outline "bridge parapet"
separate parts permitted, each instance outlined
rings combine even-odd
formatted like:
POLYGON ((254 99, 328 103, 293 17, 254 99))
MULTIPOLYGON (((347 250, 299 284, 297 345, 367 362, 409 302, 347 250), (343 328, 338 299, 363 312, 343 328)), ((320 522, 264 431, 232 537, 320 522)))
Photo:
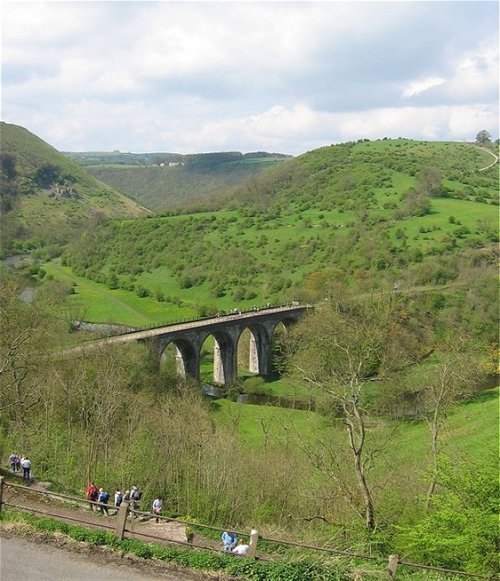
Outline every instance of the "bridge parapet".
POLYGON ((313 306, 294 303, 288 305, 241 312, 234 312, 222 315, 129 332, 99 340, 70 351, 82 351, 102 345, 109 345, 136 341, 148 343, 160 359, 170 342, 175 345, 178 372, 182 375, 188 375, 199 381, 200 374, 200 354, 203 343, 210 334, 214 337, 214 381, 225 386, 233 384, 237 378, 237 347, 239 338, 245 329, 250 330, 250 358, 249 367, 251 371, 261 375, 267 375, 269 371, 270 354, 273 335, 278 324, 283 323, 285 327, 299 320, 313 306))

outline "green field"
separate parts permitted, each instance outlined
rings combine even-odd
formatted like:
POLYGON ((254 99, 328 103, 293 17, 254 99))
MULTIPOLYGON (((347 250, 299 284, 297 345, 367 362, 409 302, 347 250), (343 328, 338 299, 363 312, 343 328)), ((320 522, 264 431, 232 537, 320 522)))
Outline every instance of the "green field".
MULTIPOLYGON (((264 445, 265 437, 263 428, 270 429, 268 437, 277 442, 283 442, 293 434, 300 434, 300 438, 310 438, 312 442, 317 438, 327 437, 345 443, 346 435, 340 419, 337 426, 331 425, 331 421, 312 412, 273 407, 234 403, 227 400, 216 400, 211 404, 212 414, 217 424, 223 426, 228 430, 235 429, 241 438, 243 446, 259 447, 264 445)), ((479 460, 498 457, 499 415, 499 399, 500 387, 483 392, 469 402, 455 406, 448 416, 443 436, 443 452, 453 457, 462 457, 467 454, 479 460)), ((397 425, 390 449, 391 461, 402 473, 411 466, 420 466, 422 470, 428 461, 430 442, 429 429, 425 421, 407 421, 395 423, 383 420, 372 420, 369 429, 369 436, 383 442, 397 425)))
POLYGON ((177 307, 168 303, 159 303, 153 298, 140 298, 135 294, 119 289, 111 290, 104 285, 76 275, 67 267, 62 266, 58 260, 44 264, 44 268, 49 276, 73 286, 74 292, 68 299, 71 310, 82 320, 101 323, 113 323, 136 327, 145 327, 164 322, 173 322, 194 317, 194 311, 186 307, 177 307))

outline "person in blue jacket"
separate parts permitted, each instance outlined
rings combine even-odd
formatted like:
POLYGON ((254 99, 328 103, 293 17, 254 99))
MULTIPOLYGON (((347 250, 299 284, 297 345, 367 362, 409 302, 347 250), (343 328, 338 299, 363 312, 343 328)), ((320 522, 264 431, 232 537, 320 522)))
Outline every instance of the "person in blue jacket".
POLYGON ((221 537, 223 544, 223 551, 226 552, 231 552, 234 547, 236 546, 237 542, 237 537, 235 533, 234 532, 226 531, 226 530, 222 533, 221 537))
POLYGON ((109 516, 107 504, 110 497, 109 493, 102 488, 100 488, 99 491, 98 499, 97 499, 101 506, 99 508, 101 512, 107 516, 109 516))

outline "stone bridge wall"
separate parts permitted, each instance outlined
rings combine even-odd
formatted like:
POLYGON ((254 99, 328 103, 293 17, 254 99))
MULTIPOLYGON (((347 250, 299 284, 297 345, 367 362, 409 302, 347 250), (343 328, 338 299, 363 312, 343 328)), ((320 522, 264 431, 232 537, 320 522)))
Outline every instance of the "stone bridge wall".
POLYGON ((276 312, 257 311, 254 316, 246 314, 211 319, 204 324, 192 328, 165 330, 142 340, 151 345, 159 360, 169 344, 173 343, 175 347, 177 372, 182 376, 190 376, 199 382, 200 376, 200 358, 202 346, 209 335, 214 337, 214 383, 226 386, 234 384, 237 379, 237 352, 238 342, 244 330, 248 329, 250 333, 249 358, 249 371, 266 377, 270 370, 271 347, 274 333, 278 324, 283 323, 286 327, 302 318, 308 307, 303 307, 276 312))
POLYGON ((200 355, 203 344, 209 335, 214 336, 214 383, 226 386, 234 384, 237 378, 237 352, 238 342, 243 331, 248 329, 250 333, 249 360, 249 370, 265 377, 269 372, 272 340, 277 325, 281 323, 286 327, 298 321, 312 306, 293 303, 285 306, 264 308, 245 312, 235 312, 225 315, 168 325, 151 329, 137 330, 102 339, 64 351, 63 355, 79 353, 107 345, 136 341, 146 343, 157 356, 159 362, 168 345, 172 343, 175 347, 177 370, 180 375, 189 376, 199 381, 200 377, 200 355))

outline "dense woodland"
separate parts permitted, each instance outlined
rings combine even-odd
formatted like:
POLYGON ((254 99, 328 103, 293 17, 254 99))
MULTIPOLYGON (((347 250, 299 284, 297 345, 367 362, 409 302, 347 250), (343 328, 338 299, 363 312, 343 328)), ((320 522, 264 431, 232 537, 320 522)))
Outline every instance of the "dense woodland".
MULTIPOLYGON (((497 573, 498 425, 498 390, 484 390, 485 378, 495 372, 498 350, 497 168, 478 172, 492 157, 471 145, 418 143, 403 139, 330 146, 293 159, 218 196, 199 199, 197 211, 134 219, 94 220, 91 227, 76 224, 70 237, 45 243, 29 233, 9 239, 9 248, 31 253, 23 270, 2 269, 0 300, 2 331, 0 338, 0 453, 29 451, 36 475, 62 490, 81 494, 90 478, 111 488, 140 481, 147 502, 162 493, 168 513, 222 526, 258 527, 260 531, 384 555, 394 552, 419 562, 481 573, 497 573), (76 309, 86 306, 84 282, 98 291, 101 303, 118 296, 130 299, 127 323, 132 322, 132 306, 141 301, 154 323, 157 313, 203 315, 236 305, 301 300, 316 304, 315 311, 274 343, 274 373, 314 396, 314 411, 289 410, 206 399, 195 384, 177 377, 170 366, 161 367, 144 346, 134 345, 63 356, 63 349, 82 340, 71 325, 76 309), (32 303, 20 299, 26 281, 19 272, 37 282, 32 303)), ((19 158, 11 151, 11 164, 4 161, 3 182, 15 189, 23 172, 19 158)), ((45 182, 26 197, 42 199, 45 182)), ((16 216, 15 203, 6 214, 16 216)))

